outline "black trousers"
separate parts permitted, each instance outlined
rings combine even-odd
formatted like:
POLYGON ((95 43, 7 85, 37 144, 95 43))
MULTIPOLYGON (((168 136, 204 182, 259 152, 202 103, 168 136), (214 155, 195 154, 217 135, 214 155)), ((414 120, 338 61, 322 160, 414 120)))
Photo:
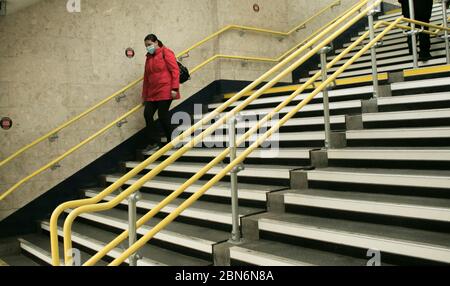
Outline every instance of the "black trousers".
POLYGON ((154 119, 155 112, 158 111, 158 117, 163 129, 165 135, 169 143, 171 140, 172 132, 173 132, 170 120, 169 111, 172 100, 165 100, 167 101, 145 102, 145 106, 144 115, 146 122, 146 126, 145 131, 149 144, 160 144, 161 142, 160 134, 157 127, 156 122, 154 119))
MULTIPOLYGON (((431 18, 432 13, 433 1, 431 0, 414 0, 414 4, 415 18, 416 20, 424 22, 429 23, 431 18)), ((420 55, 429 55, 431 46, 430 35, 425 33, 419 33, 419 39, 420 55)), ((409 4, 408 0, 400 1, 402 5, 402 13, 406 18, 410 18, 410 13, 409 4)), ((408 37, 408 45, 410 53, 412 54, 412 42, 411 37, 408 37)), ((430 29, 427 27, 422 27, 426 30, 430 29)))

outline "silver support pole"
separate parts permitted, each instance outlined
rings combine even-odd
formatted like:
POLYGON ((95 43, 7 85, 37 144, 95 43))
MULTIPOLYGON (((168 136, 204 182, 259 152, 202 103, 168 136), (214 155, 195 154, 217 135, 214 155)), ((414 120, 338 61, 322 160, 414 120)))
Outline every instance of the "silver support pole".
MULTIPOLYGON (((137 231, 136 227, 137 217, 137 206, 136 208, 137 203, 141 198, 141 193, 137 192, 133 194, 128 198, 128 206, 129 222, 128 220, 129 226, 129 247, 131 247, 137 240, 137 231)), ((137 266, 137 262, 139 258, 138 254, 134 252, 129 258, 129 266, 137 266)))
MULTIPOLYGON (((232 226, 231 243, 237 244, 241 242, 241 237, 240 226, 239 219, 240 221, 239 213, 238 190, 238 174, 242 169, 242 165, 236 167, 230 172, 231 186, 231 193, 232 215, 232 226)), ((229 136, 230 158, 230 162, 234 161, 237 157, 236 134, 236 128, 237 120, 234 116, 229 122, 229 136)))
MULTIPOLYGON (((378 73, 377 68, 377 58, 376 51, 377 45, 375 45, 371 47, 371 58, 372 68, 373 88, 373 97, 376 98, 378 97, 379 91, 378 73)), ((370 41, 371 41, 375 38, 374 23, 374 18, 375 10, 371 10, 368 15, 369 28, 370 32, 370 41)))
MULTIPOLYGON (((447 64, 450 64, 450 47, 449 40, 450 42, 449 35, 449 34, 447 30, 445 30, 444 33, 445 46, 446 50, 446 54, 447 64)), ((450 0, 443 0, 442 2, 443 20, 443 26, 444 28, 448 28, 448 21, 447 8, 447 4, 450 0)))
MULTIPOLYGON (((411 28, 412 30, 410 34, 411 36, 412 41, 413 61, 414 68, 418 68, 418 60, 417 43, 416 30, 415 32, 416 26, 414 23, 411 23, 411 28)), ((412 0, 407 0, 409 1, 410 19, 415 20, 415 12, 414 1, 412 0)))
MULTIPOLYGON (((325 133, 325 148, 328 149, 330 148, 331 134, 330 117, 329 104, 328 91, 328 87, 327 87, 322 90, 323 96, 324 113, 325 133)), ((332 49, 329 47, 325 47, 320 50, 321 67, 322 71, 322 82, 326 81, 328 77, 327 68, 327 61, 326 57, 327 53, 332 49)))

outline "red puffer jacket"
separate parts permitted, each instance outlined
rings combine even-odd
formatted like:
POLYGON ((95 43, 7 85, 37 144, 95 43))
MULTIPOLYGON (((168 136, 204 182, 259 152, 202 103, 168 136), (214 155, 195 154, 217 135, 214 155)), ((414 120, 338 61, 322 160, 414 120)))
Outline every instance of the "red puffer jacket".
POLYGON ((176 90, 178 93, 176 99, 180 99, 179 85, 179 69, 174 52, 164 46, 157 49, 153 55, 147 54, 143 84, 143 88, 142 97, 144 101, 161 101, 173 99, 171 95, 171 90, 176 90))

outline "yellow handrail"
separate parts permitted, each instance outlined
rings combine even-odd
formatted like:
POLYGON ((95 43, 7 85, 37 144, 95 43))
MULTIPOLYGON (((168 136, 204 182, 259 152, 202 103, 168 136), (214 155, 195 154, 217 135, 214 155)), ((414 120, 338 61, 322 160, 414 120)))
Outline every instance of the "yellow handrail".
POLYGON ((209 36, 185 50, 180 53, 180 56, 188 54, 192 50, 198 47, 212 39, 230 30, 236 30, 249 31, 261 33, 265 33, 280 36, 289 36, 300 29, 305 28, 307 24, 316 18, 321 15, 329 9, 330 9, 341 4, 341 0, 337 0, 325 7, 321 10, 289 31, 287 32, 283 32, 271 30, 252 27, 239 25, 229 25, 225 27, 213 34, 209 36))
MULTIPOLYGON (((261 145, 268 138, 296 114, 318 94, 331 83, 352 64, 358 59, 394 28, 402 21, 411 22, 410 20, 401 17, 388 25, 386 29, 366 45, 324 82, 274 126, 242 153, 232 162, 228 165, 199 190, 188 199, 174 211, 152 229, 118 258, 113 261, 110 265, 115 266, 119 265, 125 261, 128 257, 137 251, 142 247, 157 233, 170 223, 186 209, 196 201, 211 187, 219 181, 235 167, 246 159, 248 155, 261 145)), ((321 76, 319 72, 274 110, 243 136, 236 143, 238 146, 261 127, 263 123, 270 119, 304 90, 309 85, 321 76)), ((225 159, 229 152, 229 148, 223 152, 173 193, 175 197, 180 194, 193 183, 205 174, 212 167, 225 159)), ((112 245, 116 243, 120 243, 120 239, 124 239, 128 234, 124 232, 95 256, 85 263, 85 265, 91 265, 107 253, 112 245)), ((327 66, 328 69, 353 49, 368 36, 368 31, 344 51, 327 66)), ((165 205, 163 201, 138 221, 137 226, 143 224, 161 210, 165 205)), ((384 21, 376 24, 376 27, 389 24, 384 21)))
MULTIPOLYGON (((141 77, 105 99, 101 101, 92 107, 58 127, 49 132, 45 135, 20 149, 5 159, 0 162, 0 168, 16 158, 28 150, 40 143, 56 134, 60 131, 73 124, 104 105, 133 87, 142 81, 144 77, 141 77)), ((303 22, 288 32, 282 32, 252 27, 236 25, 229 25, 204 39, 178 54, 177 58, 187 54, 194 49, 202 45, 212 39, 230 30, 243 30, 281 36, 288 36, 304 26, 325 12, 325 11, 341 4, 341 0, 336 0, 331 3, 303 22)))
MULTIPOLYGON (((57 163, 69 156, 74 152, 101 135, 114 126, 118 122, 132 115, 141 109, 143 105, 139 104, 129 112, 115 120, 112 124, 108 124, 107 126, 72 148, 68 151, 57 158, 46 164, 26 177, 22 179, 0 195, 0 201, 4 200, 8 196, 17 190, 22 185, 36 176, 47 170, 57 163)), ((218 55, 212 57, 194 68, 191 72, 191 75, 195 73, 207 64, 212 61, 220 58, 237 59, 253 61, 272 62, 279 62, 297 47, 302 45, 311 38, 312 35, 277 58, 270 59, 266 58, 240 56, 218 55)), ((84 116, 94 110, 90 109, 79 116, 84 116)), ((126 89, 122 89, 122 91, 114 94, 114 97, 122 93, 126 89)), ((136 84, 136 82, 129 85, 129 89, 136 84)), ((324 28, 321 28, 313 34, 315 35, 324 28)), ((337 20, 338 18, 330 22, 330 24, 337 20)), ((100 108, 100 103, 95 106, 100 108)), ((55 132, 51 132, 48 134, 55 134, 55 132)), ((39 139, 41 141, 48 137, 39 139)), ((106 103, 105 99, 102 103, 106 103)), ((58 131, 62 129, 61 126, 58 131)))
MULTIPOLYGON (((337 71, 332 75, 309 95, 303 100, 291 111, 286 115, 248 148, 244 151, 234 160, 225 167, 222 171, 217 174, 195 193, 186 200, 178 207, 124 252, 117 258, 112 261, 108 266, 118 266, 124 262, 129 257, 140 249, 160 231, 169 224, 185 210, 198 200, 202 195, 225 176, 234 168, 241 163, 257 148, 267 139, 277 131, 289 120, 294 116, 318 94, 338 77, 349 66, 379 41, 387 33, 394 28, 396 24, 400 22, 404 18, 400 17, 390 25, 381 33, 368 44, 337 71)), ((218 157, 217 159, 223 160, 226 156, 226 154, 218 157)), ((260 125, 252 128, 255 131, 259 129, 260 125)), ((276 113, 272 112, 271 115, 272 118, 276 113)), ((200 171, 201 173, 206 167, 200 171)))
POLYGON ((19 156, 36 145, 56 134, 63 129, 64 129, 70 125, 86 116, 90 113, 99 108, 116 97, 122 94, 140 82, 143 79, 141 78, 136 80, 112 95, 98 103, 92 107, 70 120, 58 127, 49 132, 45 135, 17 151, 13 154, 4 160, 0 162, 0 168, 6 164, 19 156))
POLYGON ((135 107, 106 126, 80 143, 73 147, 63 154, 59 156, 32 173, 15 184, 8 190, 6 192, 2 193, 0 197, 0 201, 7 197, 21 186, 21 185, 55 165, 82 147, 95 139, 99 136, 107 131, 118 123, 125 119, 139 110, 142 106, 142 104, 135 107))
MULTIPOLYGON (((326 41, 321 44, 299 60, 293 65, 271 81, 243 103, 214 124, 186 145, 171 156, 145 176, 139 180, 137 184, 142 184, 158 174, 164 168, 173 162, 194 146, 204 137, 212 133, 216 128, 224 123, 231 116, 242 110, 246 106, 261 95, 264 91, 271 87, 287 74, 303 63, 319 49, 328 43, 359 20, 365 16, 361 14, 348 22, 340 29, 340 33, 336 33, 326 41)), ((282 66, 296 57, 319 40, 325 35, 340 24, 344 22, 358 10, 362 8, 367 2, 367 0, 361 2, 348 12, 346 16, 341 18, 332 25, 323 31, 310 42, 291 55, 256 81, 210 114, 199 123, 209 122, 213 118, 226 106, 238 100, 244 94, 258 84, 278 70, 282 66)), ((85 211, 98 211, 113 207, 136 190, 128 188, 119 197, 108 203, 91 206, 79 207, 70 213, 64 225, 65 234, 64 235, 65 241, 64 245, 65 249, 71 249, 71 226, 76 216, 85 211)), ((185 138, 186 130, 185 132, 153 155, 136 168, 143 169, 176 145, 185 138)), ((133 170, 118 181, 106 189, 96 197, 96 200, 88 199, 93 203, 97 203, 104 197, 116 189, 129 179, 133 177, 136 170, 133 170)), ((57 209, 52 216, 52 229, 56 227, 57 217, 64 209, 68 208, 72 205, 82 203, 79 200, 74 202, 67 203, 57 209)), ((55 264, 58 260, 57 243, 53 243, 52 246, 52 253, 55 264)), ((66 256, 65 258, 66 264, 70 264, 71 258, 68 252, 65 251, 66 256)), ((192 130, 198 128, 198 123, 186 131, 190 136, 192 130)), ((370 7, 363 12, 365 13, 369 12, 370 7)), ((57 236, 53 238, 55 242, 57 241, 57 236)), ((380 0, 375 3, 380 3, 380 0)))

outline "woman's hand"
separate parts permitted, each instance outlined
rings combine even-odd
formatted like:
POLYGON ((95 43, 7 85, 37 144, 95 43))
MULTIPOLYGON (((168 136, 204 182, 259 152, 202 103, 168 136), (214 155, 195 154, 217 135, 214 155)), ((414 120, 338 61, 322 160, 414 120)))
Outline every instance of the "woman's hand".
POLYGON ((178 92, 174 90, 172 90, 171 93, 172 98, 175 99, 176 99, 176 98, 178 94, 178 92))

